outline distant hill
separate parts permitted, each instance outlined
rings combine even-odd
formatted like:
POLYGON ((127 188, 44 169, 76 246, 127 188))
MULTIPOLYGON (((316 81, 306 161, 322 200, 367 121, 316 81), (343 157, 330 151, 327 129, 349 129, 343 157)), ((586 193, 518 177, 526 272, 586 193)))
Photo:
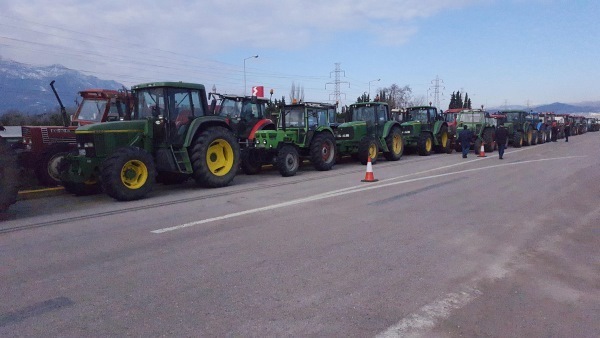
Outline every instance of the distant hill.
POLYGON ((535 107, 534 111, 544 112, 567 113, 583 113, 598 112, 600 111, 600 107, 596 106, 584 106, 567 104, 556 102, 554 103, 535 107))
POLYGON ((77 71, 69 69, 61 65, 41 66, 32 66, 0 58, 0 116, 11 109, 30 114, 38 114, 52 111, 59 106, 49 84, 53 80, 63 103, 67 107, 75 107, 75 100, 79 91, 91 88, 120 89, 122 85, 116 81, 108 80, 102 80, 96 77, 87 75, 77 71))

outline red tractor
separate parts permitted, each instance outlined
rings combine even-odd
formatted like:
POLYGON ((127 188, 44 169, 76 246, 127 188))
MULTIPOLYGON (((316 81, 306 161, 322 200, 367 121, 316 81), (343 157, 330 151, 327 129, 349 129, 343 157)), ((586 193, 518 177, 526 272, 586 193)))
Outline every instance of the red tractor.
POLYGON ((19 157, 19 162, 24 168, 33 170, 39 183, 46 186, 52 186, 60 184, 57 167, 60 160, 66 154, 77 150, 74 132, 79 126, 101 122, 125 120, 129 119, 133 102, 127 92, 107 89, 90 89, 79 92, 82 100, 72 118, 68 117, 65 109, 54 87, 54 80, 51 85, 60 105, 63 118, 64 126, 22 126, 22 143, 18 149, 19 157))

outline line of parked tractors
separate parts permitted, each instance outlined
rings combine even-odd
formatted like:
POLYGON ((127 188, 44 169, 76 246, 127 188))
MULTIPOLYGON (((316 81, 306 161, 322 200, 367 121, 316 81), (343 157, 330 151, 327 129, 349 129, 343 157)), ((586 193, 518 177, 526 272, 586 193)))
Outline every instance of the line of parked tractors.
POLYGON ((51 86, 60 105, 65 126, 22 126, 22 140, 9 146, 6 142, 0 142, 0 182, 1 188, 0 211, 16 201, 20 172, 23 168, 32 170, 41 184, 50 186, 61 184, 70 194, 83 195, 104 192, 115 199, 123 201, 140 199, 148 194, 155 183, 178 184, 192 178, 199 186, 216 188, 228 185, 240 169, 250 175, 259 173, 264 165, 271 164, 284 176, 294 176, 304 160, 309 160, 317 171, 330 170, 341 156, 349 156, 365 164, 369 161, 376 163, 380 153, 388 161, 400 161, 406 147, 425 157, 433 153, 450 153, 461 146, 456 141, 456 131, 466 126, 474 132, 472 146, 477 152, 482 145, 487 152, 495 150, 495 130, 500 122, 509 130, 509 144, 515 147, 533 145, 564 137, 564 125, 571 125, 571 135, 600 130, 600 124, 596 119, 570 115, 509 110, 491 114, 481 109, 453 109, 443 112, 432 106, 420 106, 391 111, 386 102, 367 102, 351 104, 343 114, 343 123, 338 122, 337 106, 329 103, 304 102, 282 103, 275 108, 267 98, 206 93, 204 85, 178 82, 147 83, 134 86, 128 91, 92 89, 79 92, 82 100, 74 116, 69 118, 52 81, 51 86), (274 107, 275 113, 267 114, 274 107))

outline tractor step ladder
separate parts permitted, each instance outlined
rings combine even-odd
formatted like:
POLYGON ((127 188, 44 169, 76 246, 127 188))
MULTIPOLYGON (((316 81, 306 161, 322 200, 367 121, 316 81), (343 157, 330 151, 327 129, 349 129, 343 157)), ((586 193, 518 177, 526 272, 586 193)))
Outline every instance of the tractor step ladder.
POLYGON ((170 146, 170 149, 173 155, 174 160, 178 170, 181 172, 189 172, 190 167, 189 169, 186 165, 186 163, 189 163, 189 155, 186 148, 178 149, 173 148, 173 146, 170 146))

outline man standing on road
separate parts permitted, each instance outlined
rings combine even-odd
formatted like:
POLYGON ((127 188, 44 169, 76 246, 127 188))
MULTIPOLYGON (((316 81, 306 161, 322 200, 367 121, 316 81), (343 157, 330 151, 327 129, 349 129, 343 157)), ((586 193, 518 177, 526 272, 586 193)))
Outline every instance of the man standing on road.
POLYGON ((566 123, 564 127, 565 141, 568 142, 568 138, 570 135, 570 123, 566 123))
POLYGON ((552 134, 551 139, 552 142, 557 142, 558 132, 558 127, 556 121, 553 121, 551 127, 552 134))
POLYGON ((505 148, 507 141, 508 135, 508 131, 504 126, 504 124, 500 124, 498 129, 496 131, 496 141, 498 148, 499 159, 502 160, 503 158, 505 148))
POLYGON ((473 132, 467 129, 469 128, 465 124, 463 129, 459 134, 459 142, 461 143, 462 149, 462 157, 467 159, 467 155, 470 149, 471 143, 471 141, 473 137, 473 132))

